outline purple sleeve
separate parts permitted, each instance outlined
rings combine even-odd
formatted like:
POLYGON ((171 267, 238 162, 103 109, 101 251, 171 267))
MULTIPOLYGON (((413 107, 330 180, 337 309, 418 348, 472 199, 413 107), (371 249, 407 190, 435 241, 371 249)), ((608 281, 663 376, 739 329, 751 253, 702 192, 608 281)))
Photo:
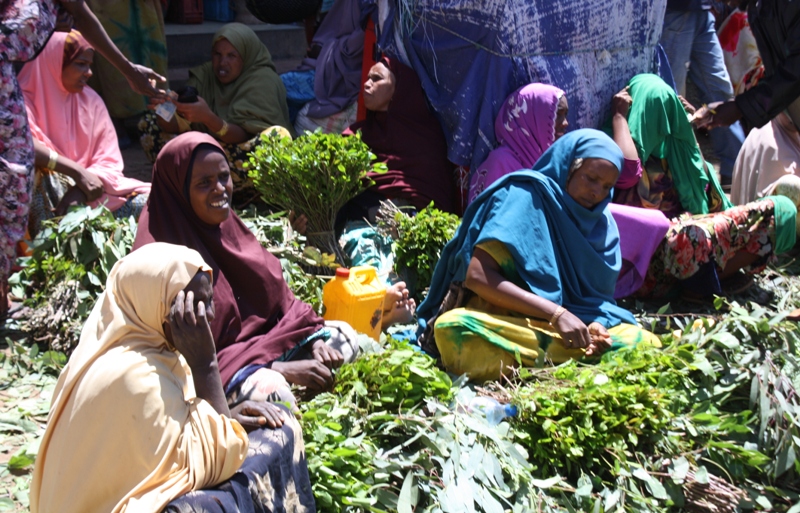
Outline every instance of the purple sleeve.
POLYGON ((629 189, 637 185, 643 173, 641 162, 638 158, 633 160, 625 158, 623 167, 615 186, 616 189, 629 189))

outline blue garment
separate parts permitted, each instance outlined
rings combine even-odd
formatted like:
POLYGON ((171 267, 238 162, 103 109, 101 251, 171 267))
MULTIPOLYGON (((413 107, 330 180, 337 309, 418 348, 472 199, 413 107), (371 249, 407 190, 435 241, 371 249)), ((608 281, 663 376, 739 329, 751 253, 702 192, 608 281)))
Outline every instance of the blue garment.
MULTIPOLYGON (((661 43, 669 59, 678 93, 685 96, 686 79, 687 75, 699 89, 701 94, 700 100, 706 103, 733 99, 733 88, 724 61, 722 50, 714 26, 714 16, 708 11, 672 11, 668 10, 665 15, 661 43)), ((720 160, 720 171, 723 176, 730 177, 745 136, 739 121, 728 127, 713 128, 710 133, 714 150, 720 160)))
MULTIPOLYGON (((476 167, 483 162, 495 145, 494 122, 501 105, 511 92, 532 82, 551 84, 565 90, 570 106, 568 118, 571 128, 599 127, 608 115, 612 98, 635 74, 660 71, 654 66, 666 0, 617 0, 588 2, 584 0, 463 0, 443 2, 439 0, 390 1, 388 8, 380 14, 397 23, 375 23, 382 29, 378 36, 378 46, 391 57, 398 57, 412 67, 419 77, 430 103, 441 123, 448 145, 448 159, 455 164, 476 167)), ((362 12, 367 12, 378 0, 362 0, 362 12)))
POLYGON ((603 158, 622 170, 623 156, 619 148, 610 137, 594 129, 580 129, 564 135, 545 152, 531 171, 520 171, 507 175, 490 186, 470 204, 454 237, 445 247, 434 272, 429 294, 417 310, 418 317, 427 320, 436 313, 451 283, 464 280, 475 246, 490 241, 501 241, 512 255, 517 272, 533 294, 563 306, 585 323, 598 322, 609 328, 622 323, 636 324, 632 314, 614 304, 613 294, 621 263, 618 229, 609 209, 610 195, 591 210, 582 207, 565 192, 569 170, 575 158, 603 158))

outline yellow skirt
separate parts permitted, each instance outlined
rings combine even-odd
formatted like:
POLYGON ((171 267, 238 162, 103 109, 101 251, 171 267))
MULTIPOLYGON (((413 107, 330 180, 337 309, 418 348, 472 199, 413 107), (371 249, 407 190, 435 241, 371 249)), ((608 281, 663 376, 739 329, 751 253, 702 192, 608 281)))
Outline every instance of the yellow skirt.
MULTIPOLYGON (((570 359, 581 359, 584 355, 583 349, 568 349, 557 332, 547 322, 529 318, 492 314, 470 308, 457 308, 442 314, 436 321, 434 327, 435 340, 445 367, 449 372, 460 375, 466 373, 472 381, 481 382, 495 380, 510 373, 512 368, 522 366, 535 367, 540 356, 554 363, 561 363, 570 359)), ((659 338, 652 333, 630 324, 621 324, 608 330, 612 339, 611 350, 640 343, 647 343, 656 347, 662 347, 659 338)))

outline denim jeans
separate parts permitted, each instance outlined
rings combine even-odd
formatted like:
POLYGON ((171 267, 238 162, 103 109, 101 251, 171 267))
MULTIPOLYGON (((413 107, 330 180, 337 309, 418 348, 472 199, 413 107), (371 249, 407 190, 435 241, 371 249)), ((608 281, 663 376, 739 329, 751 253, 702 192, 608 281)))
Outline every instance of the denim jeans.
MULTIPOLYGON (((728 100, 733 97, 733 88, 725 65, 721 47, 714 28, 714 18, 710 11, 680 11, 666 10, 661 43, 668 57, 679 93, 684 96, 687 75, 700 90, 701 100, 706 103, 728 100)), ((740 123, 736 122, 729 127, 722 127, 711 130, 712 144, 721 162, 721 175, 731 177, 734 164, 744 140, 744 134, 740 123)))

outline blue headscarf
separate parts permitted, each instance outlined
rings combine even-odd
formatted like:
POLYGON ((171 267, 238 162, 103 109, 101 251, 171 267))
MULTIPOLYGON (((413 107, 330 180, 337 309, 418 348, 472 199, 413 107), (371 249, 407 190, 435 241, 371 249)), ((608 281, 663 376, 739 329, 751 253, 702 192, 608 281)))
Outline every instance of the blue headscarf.
POLYGON ((566 186, 572 164, 578 158, 601 158, 610 162, 620 171, 623 164, 623 153, 611 138, 596 129, 582 129, 568 133, 553 144, 536 163, 533 169, 508 174, 488 188, 470 204, 454 237, 446 246, 435 269, 429 294, 417 310, 419 318, 427 320, 436 313, 452 281, 464 281, 475 245, 495 240, 502 242, 512 255, 517 271, 532 293, 563 306, 587 324, 596 321, 609 328, 622 323, 637 324, 631 313, 617 306, 612 298, 621 264, 618 229, 608 208, 610 196, 590 210, 580 205, 567 194, 566 186))

